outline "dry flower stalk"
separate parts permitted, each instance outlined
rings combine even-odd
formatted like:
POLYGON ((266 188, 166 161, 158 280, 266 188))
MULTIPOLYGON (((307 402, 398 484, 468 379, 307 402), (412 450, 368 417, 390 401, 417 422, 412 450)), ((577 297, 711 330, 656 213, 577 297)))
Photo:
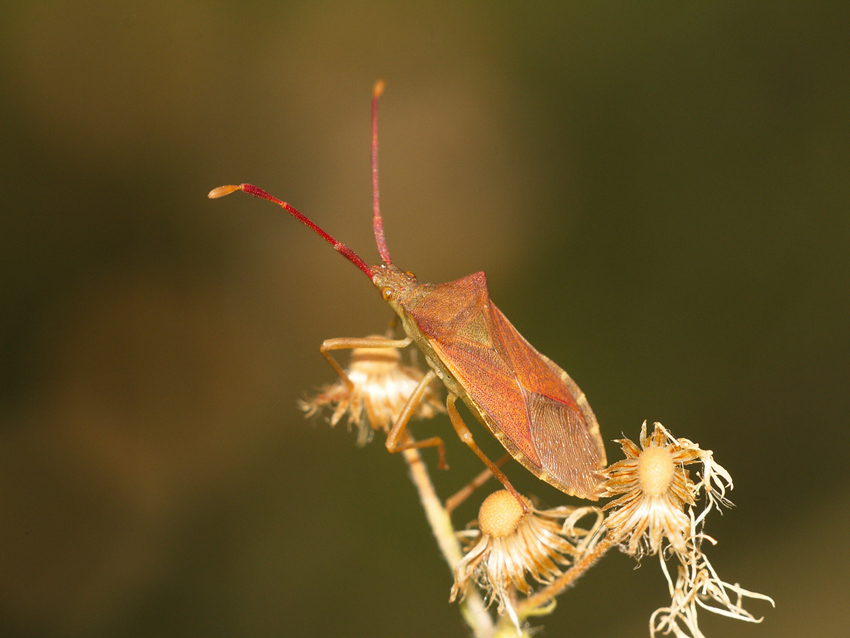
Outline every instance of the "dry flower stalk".
POLYGON ((698 608, 714 613, 747 622, 761 623, 762 618, 756 618, 743 607, 743 600, 747 598, 763 600, 775 606, 774 602, 770 597, 743 589, 737 584, 732 584, 722 581, 699 546, 704 542, 714 545, 717 541, 704 534, 695 534, 688 543, 687 551, 683 554, 677 554, 677 577, 674 584, 662 553, 660 559, 662 570, 668 583, 671 599, 670 606, 657 609, 652 615, 649 623, 651 636, 672 634, 678 638, 705 638, 698 625, 698 608))

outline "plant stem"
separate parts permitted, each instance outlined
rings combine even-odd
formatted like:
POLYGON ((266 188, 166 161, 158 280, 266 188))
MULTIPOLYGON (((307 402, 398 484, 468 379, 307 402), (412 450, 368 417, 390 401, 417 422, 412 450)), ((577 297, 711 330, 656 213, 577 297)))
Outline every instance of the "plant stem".
POLYGON ((568 587, 616 544, 606 536, 596 545, 592 551, 573 564, 571 568, 556 579, 549 585, 535 594, 521 601, 517 606, 517 612, 520 617, 525 617, 552 599, 568 587))
MULTIPOLYGON (((413 448, 401 451, 410 469, 411 478, 416 487, 429 524, 440 549, 452 572, 461 559, 463 554, 449 515, 436 493, 426 465, 417 449, 413 448)), ((460 605, 462 615, 476 638, 490 638, 495 632, 493 621, 478 590, 471 586, 460 605)))

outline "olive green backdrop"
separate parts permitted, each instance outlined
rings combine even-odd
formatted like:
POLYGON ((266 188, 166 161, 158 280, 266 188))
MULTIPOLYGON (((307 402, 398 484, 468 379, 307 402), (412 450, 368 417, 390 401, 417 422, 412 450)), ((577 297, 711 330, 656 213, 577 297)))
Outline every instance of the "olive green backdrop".
MULTIPOLYGON (((778 608, 752 604, 762 626, 706 616, 708 636, 845 636, 850 492, 847 481, 850 282, 850 10, 838 3, 497 3, 165 2, 10 2, 0 15, 0 635, 60 637, 465 636, 456 606, 447 603, 451 579, 428 532, 401 457, 388 455, 379 441, 357 450, 352 433, 303 420, 295 400, 334 376, 317 351, 322 339, 383 332, 390 313, 363 275, 273 206, 242 196, 209 202, 206 191, 220 184, 252 181, 298 206, 372 262, 377 260, 370 226, 369 97, 375 79, 387 80, 381 120, 382 205, 390 250, 398 264, 435 283, 486 270, 493 299, 528 340, 571 373, 594 406, 606 440, 636 435, 645 418, 710 448, 736 479, 735 508, 707 524, 720 545, 709 553, 722 577, 775 597, 778 608)), ((544 622, 547 636, 648 636, 648 617, 668 596, 655 559, 639 568, 618 553, 591 571, 544 622)), ((416 429, 420 436, 445 435, 451 471, 435 477, 446 495, 480 469, 443 419, 416 429)), ((507 470, 522 490, 553 506, 569 501, 513 464, 507 470)), ((478 439, 495 455, 498 445, 477 428, 478 439)), ((460 524, 476 516, 472 502, 459 512, 460 524)))

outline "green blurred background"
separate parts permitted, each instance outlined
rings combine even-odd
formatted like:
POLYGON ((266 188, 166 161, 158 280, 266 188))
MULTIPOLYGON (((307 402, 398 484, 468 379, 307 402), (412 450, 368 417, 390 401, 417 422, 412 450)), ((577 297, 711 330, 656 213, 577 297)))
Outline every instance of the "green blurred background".
MULTIPOLYGON (((710 449, 736 479, 735 508, 710 520, 707 530, 721 542, 709 555, 724 578, 775 597, 777 609, 753 603, 762 626, 705 616, 708 636, 846 636, 850 521, 848 490, 850 166, 850 5, 835 3, 660 3, 6 2, 0 10, 0 394, 0 636, 465 636, 456 606, 447 603, 451 579, 428 532, 401 457, 387 455, 379 441, 357 450, 352 433, 303 420, 295 400, 334 376, 317 351, 322 339, 383 332, 390 313, 364 276, 272 206, 243 196, 212 202, 205 195, 215 185, 250 181, 295 204, 372 262, 377 260, 370 227, 369 98, 374 79, 387 80, 381 120, 382 209, 395 262, 436 283, 485 269, 493 299, 528 340, 568 370, 588 395, 608 442, 655 420, 710 449)), ((647 618, 668 596, 655 560, 635 563, 618 553, 591 571, 544 622, 547 636, 648 636, 647 618)), ((445 435, 452 470, 434 477, 447 495, 480 469, 440 419, 416 428, 420 436, 445 435)), ((514 465, 507 470, 522 490, 553 506, 568 500, 514 465)), ((496 456, 498 445, 477 428, 478 440, 496 456)), ((476 515, 471 503, 457 515, 461 524, 476 515)))

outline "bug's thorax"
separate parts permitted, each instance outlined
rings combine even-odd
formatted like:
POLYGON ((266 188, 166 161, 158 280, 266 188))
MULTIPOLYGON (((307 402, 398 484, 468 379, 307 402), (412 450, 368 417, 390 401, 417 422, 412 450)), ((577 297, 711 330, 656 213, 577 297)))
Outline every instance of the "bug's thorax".
MULTIPOLYGON (((465 393, 462 386, 432 345, 432 340, 449 337, 457 326, 467 323, 465 315, 477 305, 481 311, 480 285, 472 285, 476 294, 457 294, 456 286, 460 284, 460 293, 469 293, 467 282, 471 280, 484 280, 484 273, 477 273, 448 284, 431 284, 420 282, 412 272, 402 270, 391 264, 381 264, 372 268, 372 282, 399 317, 404 331, 416 344, 423 353, 428 364, 450 391, 457 396, 464 397, 465 393)), ((485 282, 483 298, 487 299, 485 282)))
POLYGON ((382 264, 373 267, 373 283, 381 293, 382 297, 398 315, 405 333, 412 338, 424 355, 429 365, 453 393, 460 394, 461 390, 453 376, 432 347, 428 335, 424 333, 420 326, 421 316, 416 312, 440 296, 438 285, 419 282, 412 272, 401 270, 393 264, 382 264))

